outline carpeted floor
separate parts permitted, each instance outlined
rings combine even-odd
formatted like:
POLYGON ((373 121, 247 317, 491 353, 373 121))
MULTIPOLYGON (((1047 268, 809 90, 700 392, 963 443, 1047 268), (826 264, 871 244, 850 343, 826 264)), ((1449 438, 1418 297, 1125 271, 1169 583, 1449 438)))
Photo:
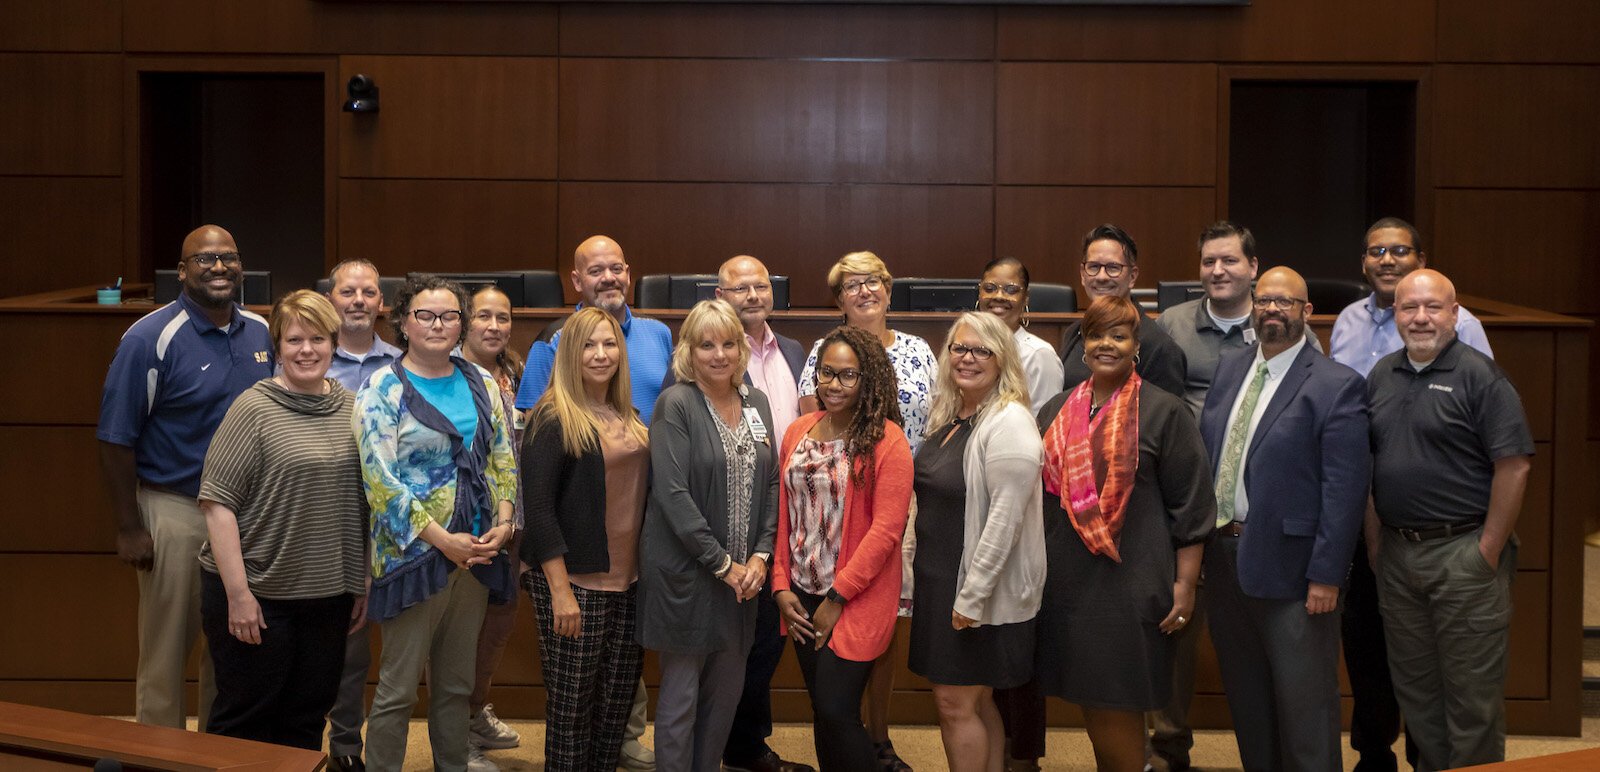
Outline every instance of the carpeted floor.
MULTIPOLYGON (((1528 758, 1600 746, 1600 718, 1584 718, 1581 738, 1516 736, 1508 739, 1507 759, 1528 758)), ((915 769, 931 772, 946 768, 937 727, 898 727, 891 733, 900 755, 915 769)), ((1043 769, 1061 772, 1093 771, 1092 750, 1082 729, 1051 729, 1048 740, 1049 756, 1042 763, 1043 769)), ((509 721, 524 737, 520 748, 488 753, 502 770, 543 770, 543 723, 535 721, 509 721)), ((1221 731, 1198 731, 1192 759, 1197 768, 1235 770, 1240 768, 1232 733, 1221 731)), ((790 724, 777 727, 769 744, 787 759, 816 763, 809 726, 790 724)), ((1600 548, 1586 548, 1584 624, 1600 626, 1600 548)), ((413 721, 406 771, 430 769, 430 758, 424 721, 413 721)), ((1349 752, 1346 735, 1345 769, 1353 769, 1357 759, 1349 752)), ((1403 760, 1403 749, 1397 744, 1396 755, 1403 760)), ((1586 663, 1586 671, 1593 669, 1594 663, 1586 663)), ((1402 760, 1401 769, 1408 769, 1402 760)))

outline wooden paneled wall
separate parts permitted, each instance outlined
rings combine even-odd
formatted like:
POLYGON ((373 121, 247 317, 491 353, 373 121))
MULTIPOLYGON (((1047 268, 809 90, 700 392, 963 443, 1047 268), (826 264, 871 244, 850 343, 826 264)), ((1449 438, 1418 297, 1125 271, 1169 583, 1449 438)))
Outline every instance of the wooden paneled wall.
MULTIPOLYGON (((1600 4, 1553 0, 1278 0, 1228 8, 442 3, 369 4, 294 0, 11 0, 0 4, 0 255, 0 296, 141 277, 151 256, 140 254, 139 73, 158 69, 329 72, 331 96, 357 71, 373 76, 382 90, 382 113, 346 115, 329 99, 327 262, 363 255, 391 274, 418 269, 560 268, 583 236, 606 231, 624 244, 636 273, 707 270, 731 253, 752 252, 791 277, 796 306, 827 304, 821 273, 841 252, 867 247, 880 253, 898 275, 969 276, 992 254, 1020 255, 1038 280, 1072 282, 1082 232, 1104 220, 1124 224, 1141 243, 1142 285, 1194 274, 1194 233, 1227 210, 1227 96, 1233 78, 1415 78, 1419 83, 1417 213, 1434 265, 1454 276, 1463 292, 1600 319, 1600 4)), ((3 480, 28 483, 19 512, 41 512, 53 491, 77 490, 72 517, 104 518, 104 500, 93 483, 92 417, 100 386, 91 376, 0 400, 3 480), (76 467, 34 463, 43 458, 78 458, 76 467)), ((43 571, 111 594, 113 614, 132 615, 132 599, 97 525, 92 536, 62 520, 5 519, 12 537, 0 542, 0 585, 17 587, 43 571)), ((124 694, 103 680, 131 673, 130 640, 111 641, 89 665, 56 649, 48 668, 4 655, 12 695, 53 693, 60 681, 29 681, 40 673, 71 673, 83 693, 124 694)), ((116 340, 73 313, 57 316, 34 341, 37 360, 70 355, 100 373, 116 340)), ((1535 368, 1581 344, 1534 335, 1521 350, 1501 331, 1496 350, 1535 368)), ((3 595, 0 617, 52 607, 45 597, 3 595)), ((121 616, 73 628, 92 641, 104 630, 132 631, 121 616)), ((1554 593, 1533 581, 1519 583, 1519 602, 1548 602, 1554 593)), ((1584 405, 1565 405, 1541 425, 1560 427, 1584 405)), ((1596 475, 1572 475, 1591 487, 1572 500, 1595 501, 1596 475)), ((1600 438, 1600 409, 1588 410, 1587 437, 1600 438)), ((1600 355, 1589 355, 1591 382, 1600 374, 1600 355)), ((1600 441, 1590 440, 1587 459, 1600 459, 1600 441)), ((1538 682, 1512 686, 1534 698, 1538 682)))

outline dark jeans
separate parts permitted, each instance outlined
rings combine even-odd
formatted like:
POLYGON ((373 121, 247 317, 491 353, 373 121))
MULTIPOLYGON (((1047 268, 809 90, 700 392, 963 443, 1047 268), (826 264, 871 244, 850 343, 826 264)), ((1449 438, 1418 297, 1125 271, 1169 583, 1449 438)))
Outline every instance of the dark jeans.
POLYGON ((769 583, 757 596, 757 619, 753 645, 747 661, 743 689, 723 755, 724 763, 730 766, 745 767, 765 757, 771 751, 765 740, 772 734, 772 717, 770 683, 781 659, 785 641, 779 629, 779 612, 772 598, 769 583))
MULTIPOLYGON (((872 671, 873 661, 859 662, 839 658, 828 646, 818 651, 813 643, 795 641, 798 662, 812 703, 814 718, 814 742, 821 772, 877 772, 879 768, 875 749, 861 718, 862 698, 872 671)), ((795 591, 809 615, 823 602, 823 597, 795 591)))
POLYGON ((224 584, 217 574, 201 571, 201 605, 202 623, 216 674, 217 691, 207 730, 215 734, 320 751, 326 715, 333 704, 343 669, 346 636, 353 599, 349 593, 320 599, 290 600, 257 599, 266 628, 260 631, 261 644, 242 643, 229 632, 228 600, 224 584))

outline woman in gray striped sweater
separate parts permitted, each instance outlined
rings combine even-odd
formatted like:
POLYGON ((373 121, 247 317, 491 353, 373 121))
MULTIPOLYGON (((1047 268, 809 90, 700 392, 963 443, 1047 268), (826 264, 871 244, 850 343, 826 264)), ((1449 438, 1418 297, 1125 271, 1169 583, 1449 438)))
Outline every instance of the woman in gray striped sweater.
POLYGON ((284 296, 274 308, 269 327, 281 368, 277 376, 257 382, 232 404, 215 435, 206 457, 199 496, 210 538, 202 550, 202 624, 216 673, 217 691, 208 728, 211 733, 320 750, 326 714, 333 703, 342 670, 346 633, 365 618, 365 505, 353 424, 354 395, 326 376, 340 322, 327 298, 305 289, 284 296))

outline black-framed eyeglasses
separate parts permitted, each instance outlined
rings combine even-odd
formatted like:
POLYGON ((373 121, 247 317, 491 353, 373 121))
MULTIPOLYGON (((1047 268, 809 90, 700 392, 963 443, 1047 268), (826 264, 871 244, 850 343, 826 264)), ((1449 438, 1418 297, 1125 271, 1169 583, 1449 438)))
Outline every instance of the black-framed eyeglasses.
POLYGON ((881 277, 873 277, 865 279, 848 281, 843 283, 841 287, 842 295, 851 296, 858 294, 863 291, 872 292, 876 292, 883 288, 883 281, 881 277))
POLYGON ((1254 307, 1261 310, 1273 309, 1282 310, 1290 310, 1308 302, 1307 299, 1279 297, 1264 297, 1258 296, 1252 298, 1254 307))
POLYGON ((983 282, 978 285, 978 289, 985 294, 991 294, 1002 293, 1007 296, 1014 297, 1018 296, 1027 289, 1021 285, 1013 284, 1006 284, 1002 285, 994 282, 983 282))
POLYGON ((1381 259, 1385 254, 1389 254, 1398 259, 1403 259, 1419 251, 1415 247, 1408 245, 1398 245, 1390 246, 1374 245, 1366 248, 1365 252, 1366 256, 1375 259, 1381 259))
POLYGON ((459 324, 463 318, 460 310, 449 310, 441 312, 437 312, 427 309, 417 309, 410 312, 411 316, 419 323, 430 326, 437 321, 446 326, 451 326, 459 324))
POLYGON ((770 284, 760 283, 749 285, 740 285, 732 287, 718 287, 725 294, 737 297, 742 297, 752 292, 754 292, 759 295, 769 294, 772 288, 770 284))
POLYGON ((1085 274, 1089 276, 1094 276, 1099 275, 1102 271, 1108 278, 1116 278, 1122 275, 1122 274, 1128 266, 1120 263, 1110 263, 1088 262, 1086 261, 1081 264, 1085 274))
POLYGON ((960 359, 970 354, 976 361, 987 361, 993 358, 995 352, 988 348, 980 346, 968 346, 957 343, 950 343, 947 348, 953 359, 960 359))
POLYGON ((836 381, 845 388, 854 388, 859 382, 861 375, 861 371, 851 368, 837 371, 825 366, 818 368, 815 374, 815 383, 819 385, 836 381))
POLYGON ((241 265, 241 256, 238 252, 216 253, 203 252, 187 256, 195 265, 205 269, 210 269, 219 261, 228 267, 236 267, 241 265))

